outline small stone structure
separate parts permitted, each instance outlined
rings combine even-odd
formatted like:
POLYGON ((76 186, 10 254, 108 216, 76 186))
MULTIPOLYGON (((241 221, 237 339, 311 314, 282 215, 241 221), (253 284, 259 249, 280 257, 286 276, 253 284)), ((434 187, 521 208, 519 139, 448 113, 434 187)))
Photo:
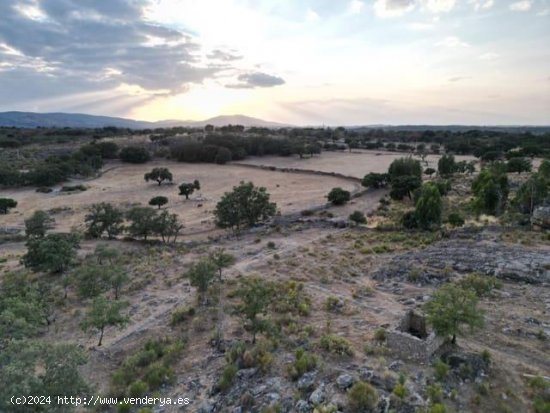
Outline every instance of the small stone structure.
POLYGON ((427 328, 425 317, 411 310, 405 316, 394 328, 386 332, 386 339, 388 348, 405 359, 409 359, 421 362, 428 362, 433 353, 439 349, 444 342, 443 338, 436 336, 434 332, 429 332, 427 328))

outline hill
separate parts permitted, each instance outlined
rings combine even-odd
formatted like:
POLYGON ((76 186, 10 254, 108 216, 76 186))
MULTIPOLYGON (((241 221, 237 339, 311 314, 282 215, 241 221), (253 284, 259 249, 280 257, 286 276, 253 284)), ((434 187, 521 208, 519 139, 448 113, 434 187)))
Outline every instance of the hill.
POLYGON ((149 122, 115 117, 101 116, 73 113, 45 113, 23 112, 10 111, 0 113, 0 126, 7 127, 33 128, 38 127, 60 127, 83 128, 98 128, 112 126, 123 128, 138 129, 181 126, 196 127, 201 127, 208 124, 216 126, 222 126, 230 124, 239 124, 248 127, 253 126, 274 128, 287 126, 282 124, 242 115, 223 115, 200 121, 166 120, 167 121, 149 122))

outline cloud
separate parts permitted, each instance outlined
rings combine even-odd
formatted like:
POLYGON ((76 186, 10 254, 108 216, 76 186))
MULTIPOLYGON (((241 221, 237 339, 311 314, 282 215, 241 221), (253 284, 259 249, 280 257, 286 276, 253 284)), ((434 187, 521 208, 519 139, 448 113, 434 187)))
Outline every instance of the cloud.
POLYGON ((448 79, 449 82, 457 82, 469 79, 471 78, 467 76, 456 76, 448 79))
POLYGON ((209 59, 225 61, 225 62, 238 60, 242 59, 242 56, 235 54, 237 53, 223 51, 218 49, 216 49, 206 55, 209 59))
POLYGON ((473 6, 476 11, 481 10, 487 10, 493 7, 496 1, 492 0, 468 0, 468 3, 473 5, 473 6))
POLYGON ((450 48, 460 48, 469 47, 469 44, 463 41, 459 38, 455 36, 449 36, 447 37, 441 41, 436 43, 436 46, 438 46, 450 48))
POLYGON ((408 25, 408 28, 415 31, 429 31, 434 29, 435 28, 434 24, 430 23, 415 22, 408 25))
POLYGON ((319 14, 314 10, 312 9, 308 9, 306 13, 306 21, 309 22, 315 22, 319 20, 320 18, 319 14))
POLYGON ((373 6, 376 15, 380 17, 395 17, 400 16, 414 9, 415 5, 415 0, 376 0, 373 6))
POLYGON ((240 83, 229 84, 225 86, 228 88, 239 89, 250 89, 259 87, 263 88, 268 87, 272 87, 282 85, 286 83, 282 78, 261 72, 253 72, 239 75, 237 78, 240 83))
POLYGON ((513 3, 509 5, 510 10, 524 12, 530 10, 532 6, 532 1, 530 0, 522 0, 513 3))
POLYGON ((420 2, 423 7, 428 10, 434 13, 442 13, 451 11, 455 7, 456 0, 421 0, 420 2))
POLYGON ((550 8, 545 8, 547 9, 544 9, 536 13, 538 14, 535 14, 539 17, 543 17, 549 15, 550 13, 550 8))

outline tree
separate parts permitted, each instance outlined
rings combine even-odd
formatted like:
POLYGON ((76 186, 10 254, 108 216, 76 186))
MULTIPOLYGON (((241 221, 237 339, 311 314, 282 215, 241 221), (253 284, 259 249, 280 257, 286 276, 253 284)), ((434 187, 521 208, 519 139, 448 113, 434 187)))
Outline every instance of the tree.
POLYGON ((167 181, 172 182, 173 178, 172 174, 169 170, 168 168, 153 168, 151 172, 145 174, 144 177, 145 181, 148 182, 152 180, 157 182, 159 186, 163 183, 161 182, 167 181))
POLYGON ((124 302, 116 301, 112 302, 101 296, 95 298, 85 317, 85 318, 81 324, 82 331, 97 330, 100 334, 99 340, 97 346, 101 346, 105 328, 109 326, 116 326, 123 327, 128 322, 128 318, 122 315, 121 310, 128 305, 124 302))
POLYGON ((134 237, 142 237, 146 241, 148 236, 154 234, 157 226, 157 211, 149 207, 135 207, 126 212, 126 218, 130 221, 130 225, 127 228, 128 232, 134 237))
POLYGON ((34 239, 30 239, 27 243, 27 253, 23 256, 22 260, 25 266, 37 271, 43 271, 53 273, 63 273, 74 261, 76 257, 76 251, 79 247, 79 238, 74 234, 65 234, 58 233, 46 235, 44 238, 34 239))
POLYGON ((453 174, 456 170, 456 164, 454 156, 449 154, 445 154, 439 159, 438 164, 438 171, 441 176, 448 176, 453 174))
POLYGON ((351 215, 350 213, 349 219, 353 222, 357 224, 366 224, 367 222, 367 220, 363 212, 359 211, 354 211, 351 215))
POLYGON ((0 366, 2 366, 2 373, 0 377, 0 411, 15 413, 61 412, 68 412, 75 409, 71 406, 57 405, 57 397, 69 397, 81 394, 86 394, 91 390, 79 372, 79 368, 85 364, 86 358, 84 351, 73 344, 52 344, 41 341, 29 341, 15 341, 0 351, 0 366), (11 404, 9 399, 15 395, 19 395, 22 390, 27 395, 39 395, 51 398, 51 405, 38 404, 11 404))
POLYGON ((129 146, 131 147, 126 147, 121 150, 119 154, 120 159, 124 162, 139 164, 140 163, 144 163, 150 160, 150 154, 145 148, 141 147, 137 147, 129 146))
POLYGON ((105 141, 103 142, 99 142, 95 144, 99 152, 101 157, 105 159, 115 159, 118 155, 119 148, 117 144, 114 142, 109 141, 105 141))
POLYGON ((542 177, 539 173, 535 173, 519 188, 513 201, 513 203, 521 212, 525 213, 532 214, 536 207, 543 204, 549 193, 547 180, 542 177))
POLYGON ((238 309, 243 318, 248 322, 253 335, 253 345, 256 341, 256 337, 257 333, 265 331, 270 324, 266 320, 257 316, 267 315, 267 310, 274 296, 274 289, 272 285, 257 277, 250 277, 243 280, 241 285, 235 294, 241 299, 241 303, 238 309))
POLYGON ((222 228, 230 228, 238 233, 243 226, 254 226, 259 222, 267 219, 275 214, 277 204, 270 202, 270 195, 264 187, 255 187, 252 182, 246 183, 242 182, 237 186, 233 187, 232 192, 226 192, 216 206, 214 213, 216 217, 216 224, 222 228))
POLYGON ((504 210, 508 198, 509 188, 508 179, 505 173, 501 170, 499 165, 495 165, 491 168, 487 168, 482 170, 472 183, 472 190, 474 197, 473 207, 476 211, 494 215, 500 215, 504 210))
POLYGON ((35 336, 37 335, 41 327, 51 322, 50 318, 52 311, 52 304, 53 298, 50 289, 36 282, 33 282, 27 273, 8 273, 4 277, 0 290, 0 348, 4 347, 2 341, 7 342, 14 340, 19 340, 35 336))
POLYGON ((180 223, 176 214, 170 214, 166 211, 163 211, 155 218, 153 228, 155 234, 160 235, 162 240, 164 243, 175 242, 178 236, 180 231, 184 228, 184 225, 180 223))
POLYGON ((100 238, 105 232, 110 240, 123 231, 124 215, 122 211, 111 204, 102 202, 98 204, 93 204, 90 208, 90 212, 86 215, 85 220, 87 226, 86 231, 87 235, 94 238, 100 238))
POLYGON ((541 163, 539 167, 538 172, 542 178, 543 177, 545 179, 550 180, 550 160, 546 159, 544 159, 541 163))
POLYGON ((511 159, 510 159, 507 164, 507 171, 510 172, 517 172, 519 175, 523 172, 530 172, 532 168, 532 165, 530 160, 522 157, 516 157, 511 159))
POLYGON ((222 269, 230 266, 234 264, 236 260, 234 256, 225 252, 224 248, 219 248, 212 252, 209 256, 210 261, 215 265, 218 271, 219 281, 222 282, 222 269))
POLYGON ((14 199, 8 198, 0 198, 0 214, 7 214, 9 210, 16 207, 18 203, 14 199))
POLYGON ((422 186, 419 198, 416 202, 416 206, 415 213, 418 224, 424 229, 429 229, 435 226, 439 226, 441 223, 442 201, 438 186, 432 183, 428 183, 422 186))
POLYGON ((373 188, 376 189, 386 187, 388 183, 389 178, 389 174, 375 173, 370 173, 365 175, 362 181, 362 186, 369 188, 373 188))
POLYGON ((232 154, 230 150, 224 147, 220 147, 217 151, 215 159, 215 163, 218 164, 226 164, 226 163, 231 161, 232 159, 232 154))
POLYGON ((82 298, 94 298, 105 292, 109 287, 106 275, 108 268, 100 265, 95 265, 84 265, 78 268, 75 272, 75 277, 77 285, 77 289, 78 295, 82 298))
POLYGON ((409 157, 394 160, 390 166, 388 172, 391 185, 390 198, 400 200, 407 196, 412 200, 412 192, 420 187, 422 183, 422 168, 420 162, 409 157))
POLYGON ((481 327, 484 319, 482 310, 477 307, 478 299, 474 291, 468 289, 464 289, 454 284, 446 284, 434 293, 432 299, 427 303, 425 308, 428 321, 433 327, 437 335, 442 336, 452 336, 451 342, 455 345, 457 335, 464 335, 463 325, 468 326, 471 331, 481 327))
POLYGON ((168 203, 168 198, 164 196, 157 196, 152 198, 151 198, 149 202, 149 205, 154 206, 158 206, 158 209, 162 208, 160 207, 168 203))
POLYGON ((191 285, 197 288, 199 295, 202 299, 201 301, 204 306, 207 302, 206 293, 210 284, 215 277, 217 269, 216 265, 212 261, 208 259, 202 259, 190 267, 189 271, 185 274, 190 280, 191 285))
POLYGON ((29 218, 25 220, 25 231, 27 238, 43 238, 48 230, 52 229, 55 222, 56 221, 52 218, 45 212, 41 210, 37 210, 29 218))
POLYGON ((123 286, 128 282, 129 278, 127 274, 122 267, 118 266, 113 266, 108 268, 105 275, 105 279, 107 283, 113 291, 115 300, 119 300, 120 292, 123 286))
POLYGON ((406 196, 410 199, 412 199, 412 192, 421 187, 422 183, 421 179, 419 177, 411 175, 406 176, 399 176, 393 179, 391 182, 390 198, 397 200, 402 200, 406 196))
POLYGON ((113 264, 116 258, 118 258, 119 254, 118 250, 114 248, 111 248, 104 244, 100 244, 96 246, 94 253, 96 255, 98 263, 101 265, 103 264, 105 260, 109 262, 109 264, 113 264))
POLYGON ((425 174, 431 177, 436 171, 435 169, 431 168, 427 168, 424 170, 424 174, 425 174))
POLYGON ((330 202, 334 205, 343 205, 351 200, 351 196, 350 192, 338 187, 332 189, 329 193, 327 197, 330 202))
POLYGON ((185 199, 188 200, 190 195, 196 190, 200 190, 200 184, 198 180, 196 180, 192 183, 182 183, 179 187, 179 195, 183 195, 187 198, 185 199))

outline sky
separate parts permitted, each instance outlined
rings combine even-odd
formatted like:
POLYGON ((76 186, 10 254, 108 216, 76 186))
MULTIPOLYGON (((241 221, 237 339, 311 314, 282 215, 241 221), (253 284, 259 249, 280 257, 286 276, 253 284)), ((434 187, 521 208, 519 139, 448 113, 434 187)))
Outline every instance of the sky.
POLYGON ((0 0, 0 111, 70 112, 123 117, 151 121, 171 119, 200 120, 219 115, 241 114, 294 125, 441 124, 498 125, 550 125, 550 0, 170 0, 0 0))

